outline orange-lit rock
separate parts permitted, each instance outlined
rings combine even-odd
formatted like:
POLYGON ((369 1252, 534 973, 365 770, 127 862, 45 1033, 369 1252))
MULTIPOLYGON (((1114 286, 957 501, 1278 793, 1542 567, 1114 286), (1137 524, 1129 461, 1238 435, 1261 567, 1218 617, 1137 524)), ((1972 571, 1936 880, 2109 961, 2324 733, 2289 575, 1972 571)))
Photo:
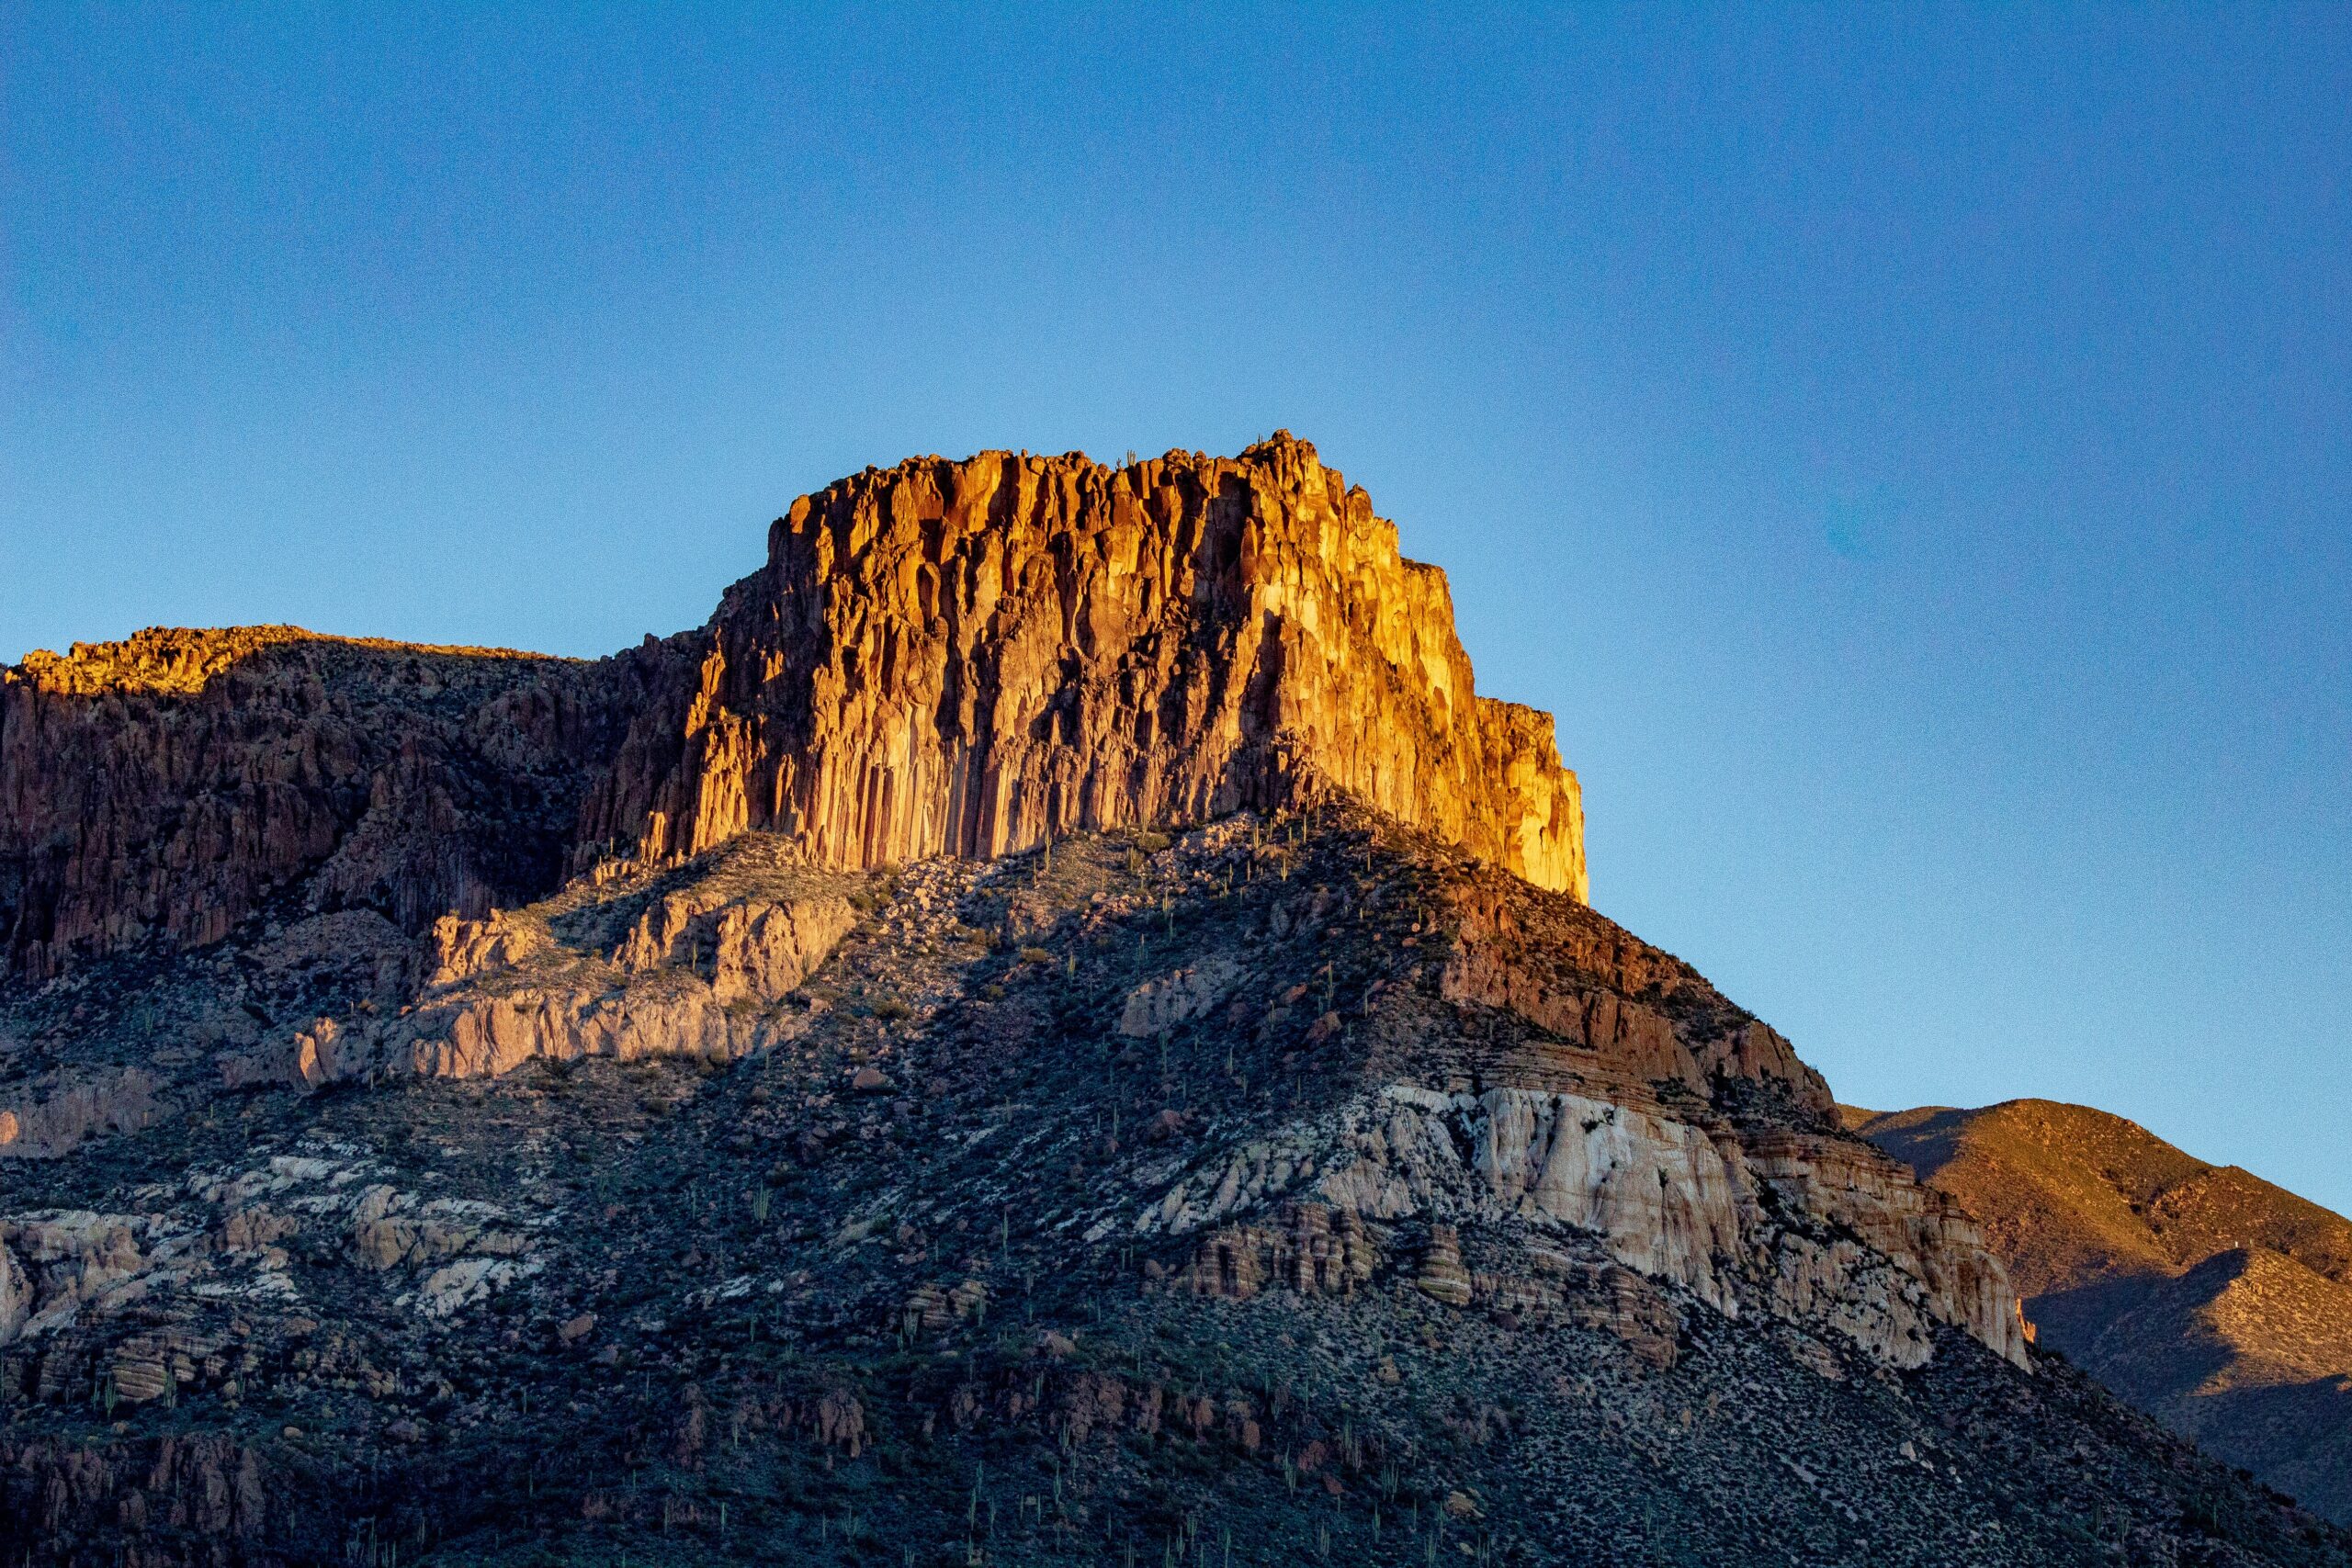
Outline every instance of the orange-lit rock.
POLYGON ((587 809, 583 839, 637 843, 652 857, 699 852, 750 827, 791 833, 821 863, 862 868, 946 852, 983 858, 1028 848, 1068 829, 1201 818, 1336 786, 1545 886, 1586 895, 1580 798, 1575 777, 1559 764, 1548 716, 1476 695, 1442 572, 1400 558, 1395 528, 1304 443, 1282 434, 1230 460, 1177 454, 1125 467, 999 453, 867 470, 799 501, 771 530, 768 566, 732 587, 699 642, 700 679, 641 716, 587 809))
POLYGON ((206 944, 281 894, 315 909, 375 908, 410 930, 538 897, 613 850, 654 859, 701 852, 752 826, 786 830, 825 863, 864 867, 945 852, 982 857, 1024 849, 1069 828, 1194 818, 1340 788, 1545 886, 1586 895, 1580 795, 1543 714, 1476 695, 1442 571, 1401 558, 1395 528, 1304 443, 1282 434, 1232 459, 1178 454, 1122 468, 999 453, 867 470, 799 501, 771 530, 769 564, 731 589, 704 630, 594 662, 320 636, 290 627, 152 631, 0 670, 0 942, 12 969, 43 979, 76 960, 144 943, 206 944))

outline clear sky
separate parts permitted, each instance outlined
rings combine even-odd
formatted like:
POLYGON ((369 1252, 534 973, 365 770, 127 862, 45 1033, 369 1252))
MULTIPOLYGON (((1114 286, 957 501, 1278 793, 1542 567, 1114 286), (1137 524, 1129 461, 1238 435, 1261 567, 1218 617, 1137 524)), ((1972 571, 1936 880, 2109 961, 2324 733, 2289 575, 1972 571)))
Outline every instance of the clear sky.
POLYGON ((1483 690, 1549 707, 1587 790, 1595 902, 1784 1028, 1847 1100, 1879 1107, 2041 1095, 2091 1102, 2348 1211, 2352 1202, 2352 11, 2333 7, 1529 9, 1289 6, 1123 17, 1045 8, 196 7, 0 7, 0 658, 161 624, 253 622, 591 654, 701 622, 794 495, 871 462, 982 448, 1229 451, 1280 425, 1313 439, 1451 579, 1483 690))

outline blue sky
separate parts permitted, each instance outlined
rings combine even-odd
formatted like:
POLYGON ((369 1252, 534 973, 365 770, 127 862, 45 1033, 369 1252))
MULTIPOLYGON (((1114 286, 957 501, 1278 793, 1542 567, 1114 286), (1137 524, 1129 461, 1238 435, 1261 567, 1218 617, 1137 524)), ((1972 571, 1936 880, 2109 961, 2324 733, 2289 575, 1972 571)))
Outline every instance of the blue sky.
POLYGON ((1848 1100, 1878 1106, 2041 1095, 2088 1101, 2352 1211, 2352 28, 2343 8, 1195 9, 1135 17, 1025 8, 69 7, 0 16, 0 658, 161 624, 289 620, 323 629, 594 654, 702 621, 794 495, 867 463, 990 447, 1228 451, 1280 425, 1314 439, 1451 578, 1483 690, 1550 707, 1587 790, 1596 903, 1783 1027, 1848 1100))

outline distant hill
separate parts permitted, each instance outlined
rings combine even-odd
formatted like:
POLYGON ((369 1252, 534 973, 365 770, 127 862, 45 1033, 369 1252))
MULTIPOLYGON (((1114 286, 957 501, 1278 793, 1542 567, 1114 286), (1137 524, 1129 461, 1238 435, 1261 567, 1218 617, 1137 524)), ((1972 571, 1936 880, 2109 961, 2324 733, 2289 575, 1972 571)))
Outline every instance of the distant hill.
POLYGON ((1846 1123, 1972 1210, 2007 1265, 2046 1347, 2059 1349, 2125 1396, 2214 1452, 2340 1520, 2352 1519, 2352 1222, 2235 1167, 2208 1165, 2124 1119, 2086 1107, 2026 1099, 1978 1110, 1923 1108, 1887 1113, 1844 1108, 1846 1123))

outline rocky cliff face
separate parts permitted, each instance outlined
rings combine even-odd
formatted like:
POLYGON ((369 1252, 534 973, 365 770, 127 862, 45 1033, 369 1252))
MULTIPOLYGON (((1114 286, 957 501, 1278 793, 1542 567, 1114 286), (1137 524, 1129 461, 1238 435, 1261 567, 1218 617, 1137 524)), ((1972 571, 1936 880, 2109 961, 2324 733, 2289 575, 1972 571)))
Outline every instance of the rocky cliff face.
POLYGON ((1207 818, 1336 788, 1544 886, 1586 897, 1580 794, 1556 755, 1549 716, 1476 694, 1442 572, 1399 557, 1396 530, 1308 445, 1282 434, 1231 459, 1179 454, 1114 468, 1083 458, 988 453, 958 463, 929 457, 860 474, 799 501, 771 530, 768 566, 732 588, 701 642, 700 680, 641 718, 589 808, 585 838, 639 842, 653 854, 695 853, 751 827, 780 830, 829 864, 864 868, 946 853, 987 859, 1073 830, 1207 818))
POLYGON ((503 652, 324 637, 287 626, 220 631, 150 630, 122 644, 77 645, 68 657, 37 654, 0 675, 0 965, 35 981, 58 975, 80 960, 151 943, 188 947, 217 942, 275 898, 309 909, 374 908, 413 931, 447 909, 476 915, 552 889, 573 851, 578 810, 593 772, 618 743, 626 719, 647 700, 662 661, 651 650, 588 665, 503 652))
POLYGON ((1442 572, 1404 559, 1368 497, 1286 434, 1231 459, 1178 454, 1123 468, 998 453, 868 470, 797 502, 772 528, 767 567, 733 588, 702 631, 594 663, 317 636, 288 627, 152 632, 0 671, 0 955, 15 973, 43 979, 86 957, 151 942, 203 945, 283 893, 311 908, 374 908, 412 931, 448 909, 471 917, 553 892, 564 873, 618 852, 657 861, 698 853, 752 828, 782 831, 826 863, 856 869, 944 853, 991 858, 1077 829, 1193 819, 1342 790, 1544 886, 1586 896, 1580 794, 1555 750, 1548 715, 1476 695, 1442 572))

